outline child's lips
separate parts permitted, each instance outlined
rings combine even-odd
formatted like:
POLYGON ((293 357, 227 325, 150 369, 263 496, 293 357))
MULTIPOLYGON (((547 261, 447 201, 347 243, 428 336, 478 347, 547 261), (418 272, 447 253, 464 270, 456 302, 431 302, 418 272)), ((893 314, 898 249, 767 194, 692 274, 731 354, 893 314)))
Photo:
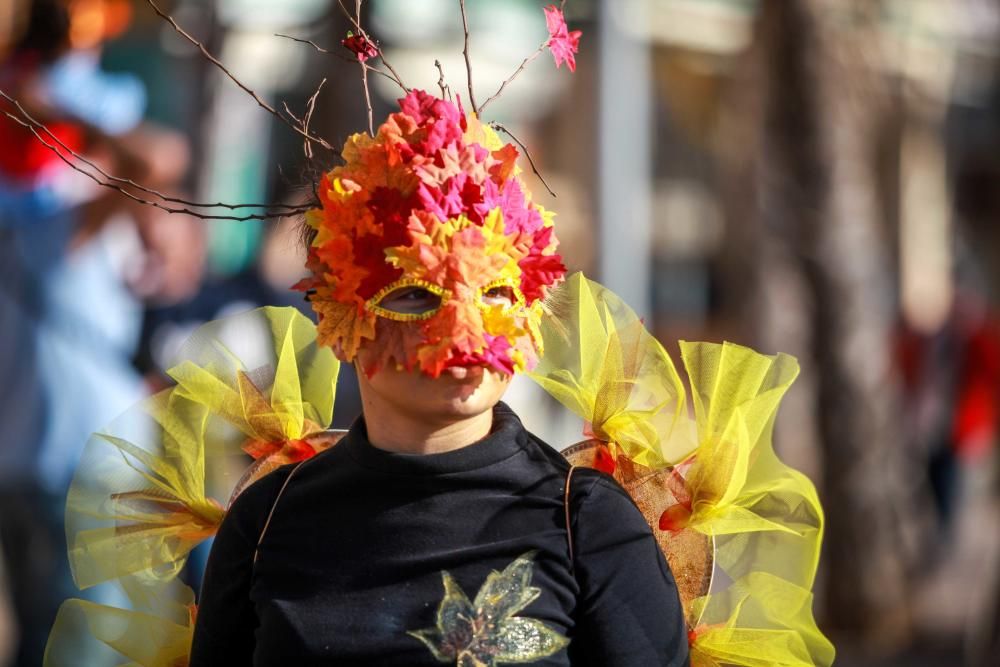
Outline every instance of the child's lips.
POLYGON ((442 373, 459 380, 472 379, 477 379, 481 377, 485 370, 481 364, 473 362, 468 364, 460 364, 448 366, 442 373))

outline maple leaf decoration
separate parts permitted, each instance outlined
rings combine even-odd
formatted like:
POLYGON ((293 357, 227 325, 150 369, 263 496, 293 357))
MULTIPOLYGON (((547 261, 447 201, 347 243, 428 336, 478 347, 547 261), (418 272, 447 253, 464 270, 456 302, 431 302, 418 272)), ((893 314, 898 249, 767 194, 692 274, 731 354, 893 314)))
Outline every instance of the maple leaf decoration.
POLYGON ((578 30, 569 31, 562 11, 554 5, 544 8, 547 26, 550 36, 548 46, 553 55, 557 69, 564 61, 571 72, 575 72, 575 55, 578 51, 579 42, 582 32, 578 30))
POLYGON ((442 572, 445 595, 437 609, 437 627, 408 632, 428 647, 438 661, 464 667, 491 667, 505 663, 527 663, 555 654, 569 644, 569 640, 540 621, 514 615, 526 607, 540 595, 540 589, 531 585, 534 551, 517 558, 501 572, 492 571, 477 594, 475 600, 471 602, 449 572, 442 572))
POLYGON ((359 313, 356 306, 326 299, 314 298, 312 302, 313 308, 320 315, 317 330, 318 343, 329 345, 333 343, 340 344, 345 355, 349 358, 354 358, 363 340, 372 340, 375 335, 375 316, 367 312, 359 313))
POLYGON ((356 35, 349 31, 346 38, 341 41, 342 45, 356 55, 359 61, 363 63, 369 59, 379 55, 378 47, 368 39, 362 35, 356 35))

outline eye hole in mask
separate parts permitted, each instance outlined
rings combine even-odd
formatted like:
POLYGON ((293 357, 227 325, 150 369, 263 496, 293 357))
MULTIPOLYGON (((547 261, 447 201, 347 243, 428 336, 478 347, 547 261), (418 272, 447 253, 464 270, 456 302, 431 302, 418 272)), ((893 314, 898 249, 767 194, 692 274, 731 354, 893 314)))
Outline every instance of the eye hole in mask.
POLYGON ((513 281, 506 279, 500 279, 487 285, 480 290, 480 297, 477 305, 484 309, 500 307, 505 315, 513 314, 521 311, 526 303, 523 294, 513 281))
POLYGON ((411 279, 402 279, 385 287, 366 302, 366 308, 377 315, 392 320, 405 322, 427 319, 433 316, 450 297, 449 291, 426 281, 411 279))

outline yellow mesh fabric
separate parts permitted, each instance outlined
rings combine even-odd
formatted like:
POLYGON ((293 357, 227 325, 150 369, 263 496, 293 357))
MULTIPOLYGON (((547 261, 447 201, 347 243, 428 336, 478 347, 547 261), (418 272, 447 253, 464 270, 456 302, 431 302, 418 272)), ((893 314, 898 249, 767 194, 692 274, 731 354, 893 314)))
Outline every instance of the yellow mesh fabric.
POLYGON ((607 289, 578 273, 573 275, 546 299, 547 314, 540 329, 546 353, 530 377, 554 397, 589 422, 596 438, 617 443, 631 460, 650 468, 657 468, 680 460, 694 448, 693 432, 686 414, 684 387, 668 354, 646 330, 641 321, 627 305, 607 289))
POLYGON ((67 600, 60 608, 49 636, 42 667, 80 667, 80 655, 89 655, 94 652, 80 641, 102 643, 115 650, 121 657, 121 664, 130 667, 184 667, 188 664, 195 615, 194 594, 190 588, 174 582, 168 586, 158 582, 139 582, 133 577, 125 586, 135 610, 127 610, 76 599, 67 600))
POLYGON ((203 325, 188 341, 179 355, 185 360, 167 372, 178 384, 178 394, 206 406, 212 414, 224 418, 251 439, 263 443, 277 443, 289 440, 299 440, 328 427, 331 422, 339 364, 329 348, 316 346, 316 326, 295 309, 266 307, 203 325))
POLYGON ((811 619, 812 595, 808 590, 766 573, 754 573, 733 583, 724 591, 701 598, 696 601, 692 612, 702 620, 691 633, 691 667, 719 667, 723 665, 740 665, 754 667, 830 665, 835 657, 833 647, 818 631, 811 619))
POLYGON ((692 498, 691 528, 715 536, 716 579, 711 593, 691 607, 702 617, 690 615, 693 632, 692 650, 701 664, 770 665, 830 665, 835 651, 813 621, 810 592, 817 568, 823 528, 823 512, 812 482, 780 461, 772 448, 772 429, 780 400, 799 372, 795 359, 786 355, 766 356, 736 345, 681 342, 681 353, 691 384, 700 444, 684 477, 692 498))
POLYGON ((140 403, 88 442, 68 493, 66 522, 70 561, 76 584, 83 588, 127 574, 150 570, 163 578, 174 577, 192 548, 215 533, 224 513, 223 506, 240 475, 225 475, 234 467, 245 469, 248 462, 239 452, 238 444, 261 460, 255 464, 262 472, 314 453, 318 447, 304 440, 330 426, 339 364, 330 350, 317 347, 315 326, 292 308, 262 308, 207 324, 197 331, 180 353, 186 360, 168 371, 179 384, 140 403), (208 495, 209 481, 215 481, 215 498, 208 495), (239 453, 240 461, 228 458, 239 453))
POLYGON ((711 591, 686 606, 695 665, 829 665, 833 658, 833 648, 813 622, 810 591, 816 571, 823 524, 822 510, 812 482, 777 459, 771 441, 774 420, 780 400, 798 373, 797 361, 787 355, 765 356, 738 345, 681 342, 681 353, 690 383, 694 418, 687 415, 683 385, 669 357, 627 306, 610 291, 576 273, 552 295, 542 330, 547 355, 531 377, 563 404, 592 423, 595 437, 617 445, 628 460, 675 476, 681 482, 669 517, 646 517, 652 526, 671 531, 694 530, 714 538, 714 570, 711 591))
POLYGON ((77 585, 83 588, 127 574, 154 568, 161 576, 170 577, 180 569, 189 550, 214 533, 224 514, 221 504, 205 495, 205 427, 209 416, 206 408, 179 396, 170 388, 138 404, 116 420, 104 432, 93 435, 86 446, 68 493, 66 523, 70 565, 77 585))
POLYGON ((815 489, 808 478, 779 461, 772 447, 772 430, 779 402, 799 371, 795 359, 786 355, 766 356, 736 345, 681 342, 681 352, 691 383, 700 445, 684 478, 692 497, 691 528, 716 536, 716 559, 732 580, 764 570, 805 588, 811 588, 818 562, 824 515, 815 489))

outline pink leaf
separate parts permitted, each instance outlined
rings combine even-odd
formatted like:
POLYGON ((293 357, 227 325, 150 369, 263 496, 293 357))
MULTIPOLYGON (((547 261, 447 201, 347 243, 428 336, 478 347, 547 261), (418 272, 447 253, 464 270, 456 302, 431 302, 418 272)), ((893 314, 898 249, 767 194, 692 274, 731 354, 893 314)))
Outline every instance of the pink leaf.
POLYGON ((553 55, 557 68, 565 61, 571 72, 575 72, 575 55, 578 51, 578 45, 582 32, 578 30, 570 32, 567 27, 564 16, 562 11, 554 5, 544 8, 548 31, 550 35, 548 45, 553 55))

